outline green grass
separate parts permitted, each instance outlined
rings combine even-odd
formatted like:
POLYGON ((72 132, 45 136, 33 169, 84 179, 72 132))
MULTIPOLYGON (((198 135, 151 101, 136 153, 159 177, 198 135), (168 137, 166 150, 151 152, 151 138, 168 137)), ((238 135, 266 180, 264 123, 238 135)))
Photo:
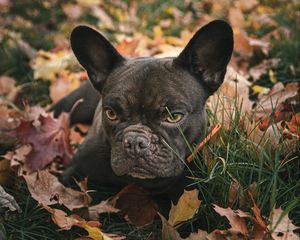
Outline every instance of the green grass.
MULTIPOLYGON (((211 204, 215 203, 225 207, 228 205, 228 191, 232 182, 237 180, 245 190, 251 183, 256 182, 256 202, 262 213, 266 218, 274 207, 281 207, 288 212, 294 224, 300 226, 300 142, 297 146, 297 152, 286 159, 283 145, 274 146, 270 144, 263 148, 250 140, 245 130, 239 128, 239 110, 236 118, 232 119, 232 127, 230 131, 221 131, 221 138, 218 144, 208 144, 197 156, 195 163, 198 167, 192 174, 195 178, 195 185, 199 190, 202 203, 197 216, 179 229, 183 234, 200 229, 211 231, 217 228, 225 228, 229 225, 226 220, 215 213, 211 204)), ((24 40, 37 49, 49 50, 54 46, 53 40, 56 33, 67 34, 75 23, 66 22, 66 17, 62 12, 60 7, 63 1, 58 1, 50 8, 37 1, 26 1, 15 1, 11 10, 3 15, 6 19, 12 19, 8 29, 21 34, 24 40), (32 26, 25 27, 14 23, 14 16, 20 16, 24 19, 32 22, 32 26), (30 5, 30 10, 39 10, 39 14, 33 15, 27 13, 30 5)), ((31 198, 26 186, 21 180, 17 180, 19 186, 6 189, 16 198, 22 209, 23 213, 1 222, 0 227, 6 235, 7 239, 33 240, 46 239, 74 239, 85 232, 77 228, 67 231, 58 231, 51 219, 49 213, 38 207, 36 201, 31 198)), ((272 40, 273 48, 267 58, 279 57, 282 63, 274 71, 279 82, 300 82, 299 53, 299 31, 296 24, 296 11, 287 10, 284 4, 275 4, 273 0, 261 1, 266 4, 274 4, 274 20, 281 26, 287 27, 292 33, 287 40, 283 35, 278 39, 272 40)), ((49 82, 33 80, 33 74, 27 58, 10 37, 4 35, 0 43, 0 75, 8 75, 14 77, 18 84, 28 84, 28 88, 22 96, 28 102, 33 105, 38 103, 44 105, 50 102, 49 97, 49 82)), ((152 29, 161 19, 171 17, 166 10, 170 5, 184 11, 191 10, 193 14, 193 20, 188 27, 196 25, 198 14, 196 1, 192 1, 190 5, 185 5, 180 1, 165 1, 157 0, 147 4, 139 4, 138 9, 138 17, 145 20, 146 24, 136 23, 136 30, 150 36, 154 33, 152 29)), ((142 228, 135 228, 114 214, 103 214, 100 218, 104 232, 124 235, 129 239, 159 239, 161 232, 161 222, 157 218, 152 225, 142 228)), ((172 24, 170 28, 164 30, 167 35, 178 35, 184 26, 172 24)), ((268 75, 264 75, 256 84, 269 87, 275 84, 270 81, 268 75)), ((85 15, 79 20, 85 23, 96 24, 95 18, 89 15, 85 15)), ((99 194, 99 198, 105 199, 112 194, 110 189, 104 189, 99 194)), ((256 55, 249 61, 253 66, 259 63, 263 59, 261 55, 256 55)), ((210 113, 209 117, 212 123, 218 122, 214 113, 210 113)), ((115 32, 102 29, 112 40, 115 32)), ((245 210, 250 211, 251 203, 248 199, 244 205, 245 210)), ((266 33, 273 29, 266 27, 261 29, 266 33)), ((234 201, 233 208, 239 207, 238 201, 234 201)), ((252 33, 261 36, 262 32, 252 33)), ((106 4, 107 9, 112 5, 106 4)), ((165 200, 165 205, 169 201, 165 200)))
MULTIPOLYGON (((286 165, 282 161, 284 157, 283 146, 279 144, 274 150, 274 146, 270 145, 264 148, 254 143, 247 138, 247 133, 239 129, 238 121, 239 113, 232 121, 232 130, 220 133, 222 141, 217 144, 210 144, 206 145, 204 150, 199 153, 194 161, 197 166, 196 170, 192 173, 195 180, 194 184, 199 190, 202 202, 197 216, 180 228, 180 232, 185 235, 200 228, 204 230, 211 231, 217 228, 223 229, 228 225, 226 220, 218 215, 212 208, 212 204, 214 203, 224 207, 228 207, 228 191, 232 182, 238 181, 245 190, 252 182, 257 182, 256 195, 256 202, 263 216, 268 217, 273 208, 281 207, 285 210, 290 211, 289 216, 295 225, 300 225, 300 179, 299 175, 300 163, 300 145, 298 145, 298 152, 286 159, 286 165), (209 160, 210 164, 206 164, 209 160)), ((70 231, 57 232, 55 227, 46 211, 39 208, 36 203, 30 196, 26 188, 25 184, 22 184, 20 191, 12 193, 20 204, 23 211, 22 215, 17 215, 13 220, 4 222, 4 226, 8 235, 8 239, 74 239, 74 237, 84 233, 76 228, 70 231)), ((100 216, 100 220, 104 232, 119 234, 124 235, 129 239, 159 239, 161 232, 161 221, 157 219, 153 224, 141 229, 132 226, 117 216, 112 214, 105 214, 100 216)), ((103 187, 103 191, 97 193, 99 198, 105 199, 112 194, 109 189, 103 187)), ((246 198, 245 205, 241 209, 251 212, 252 202, 246 198)), ((232 208, 241 208, 237 201, 233 204, 232 208)), ((212 112, 210 116, 212 123, 215 116, 212 112)), ((191 172, 186 174, 190 176, 191 172)), ((165 201, 166 206, 168 201, 165 201)))

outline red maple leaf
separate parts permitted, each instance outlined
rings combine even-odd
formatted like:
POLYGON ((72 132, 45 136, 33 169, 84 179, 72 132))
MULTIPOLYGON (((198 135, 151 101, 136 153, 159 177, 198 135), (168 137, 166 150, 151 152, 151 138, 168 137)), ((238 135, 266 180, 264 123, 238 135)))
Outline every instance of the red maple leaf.
POLYGON ((56 158, 58 157, 61 158, 64 164, 68 164, 73 156, 73 152, 70 145, 69 138, 70 133, 69 126, 69 114, 63 112, 58 119, 54 119, 51 114, 39 115, 38 121, 34 121, 22 120, 20 124, 14 131, 11 135, 17 138, 18 142, 22 144, 32 144, 32 151, 27 155, 27 159, 25 163, 34 171, 44 168, 56 158))

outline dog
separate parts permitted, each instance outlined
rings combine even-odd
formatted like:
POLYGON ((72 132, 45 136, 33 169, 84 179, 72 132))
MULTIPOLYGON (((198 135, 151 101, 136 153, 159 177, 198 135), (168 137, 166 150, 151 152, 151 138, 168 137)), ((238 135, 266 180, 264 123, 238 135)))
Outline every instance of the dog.
POLYGON ((205 107, 206 99, 216 91, 223 82, 227 66, 233 52, 233 31, 229 24, 221 20, 215 20, 200 28, 194 35, 179 56, 158 59, 151 57, 142 57, 131 59, 126 59, 98 32, 87 26, 78 26, 71 32, 71 47, 80 64, 86 69, 90 80, 53 106, 53 110, 56 117, 62 112, 68 112, 79 98, 85 100, 71 113, 71 123, 93 123, 84 141, 79 147, 72 161, 60 179, 65 185, 69 185, 73 179, 88 177, 88 181, 95 186, 123 186, 129 183, 134 183, 156 193, 166 192, 179 188, 185 177, 185 159, 190 153, 187 142, 191 145, 199 142, 205 136, 207 125, 207 117, 205 107))

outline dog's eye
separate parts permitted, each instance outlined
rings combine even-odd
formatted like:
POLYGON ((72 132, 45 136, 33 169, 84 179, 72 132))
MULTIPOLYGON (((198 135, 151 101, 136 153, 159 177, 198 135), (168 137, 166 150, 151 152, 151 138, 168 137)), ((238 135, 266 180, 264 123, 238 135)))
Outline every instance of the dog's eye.
POLYGON ((117 116, 116 112, 111 109, 107 109, 106 111, 105 109, 105 113, 108 119, 112 121, 114 121, 118 120, 118 116, 117 116))
POLYGON ((167 117, 166 120, 168 123, 176 123, 180 121, 184 116, 184 114, 180 113, 172 113, 172 115, 167 117))

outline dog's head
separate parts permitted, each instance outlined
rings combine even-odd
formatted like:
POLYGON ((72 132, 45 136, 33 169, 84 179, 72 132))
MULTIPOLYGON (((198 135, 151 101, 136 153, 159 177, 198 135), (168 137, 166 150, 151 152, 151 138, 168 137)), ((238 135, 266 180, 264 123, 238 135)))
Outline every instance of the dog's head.
POLYGON ((71 36, 71 43, 73 51, 81 64, 87 71, 93 85, 102 94, 102 109, 101 114, 97 115, 95 121, 102 121, 101 126, 111 147, 111 166, 115 174, 119 176, 128 175, 134 178, 145 179, 177 177, 182 174, 184 167, 184 159, 190 153, 187 142, 191 144, 200 140, 206 129, 206 120, 205 103, 208 97, 217 90, 222 83, 226 72, 226 67, 230 59, 233 49, 233 35, 231 27, 223 21, 218 20, 210 23, 201 28, 193 37, 178 57, 158 59, 152 58, 125 59, 116 50, 100 33, 86 26, 80 26, 74 29, 71 36))

